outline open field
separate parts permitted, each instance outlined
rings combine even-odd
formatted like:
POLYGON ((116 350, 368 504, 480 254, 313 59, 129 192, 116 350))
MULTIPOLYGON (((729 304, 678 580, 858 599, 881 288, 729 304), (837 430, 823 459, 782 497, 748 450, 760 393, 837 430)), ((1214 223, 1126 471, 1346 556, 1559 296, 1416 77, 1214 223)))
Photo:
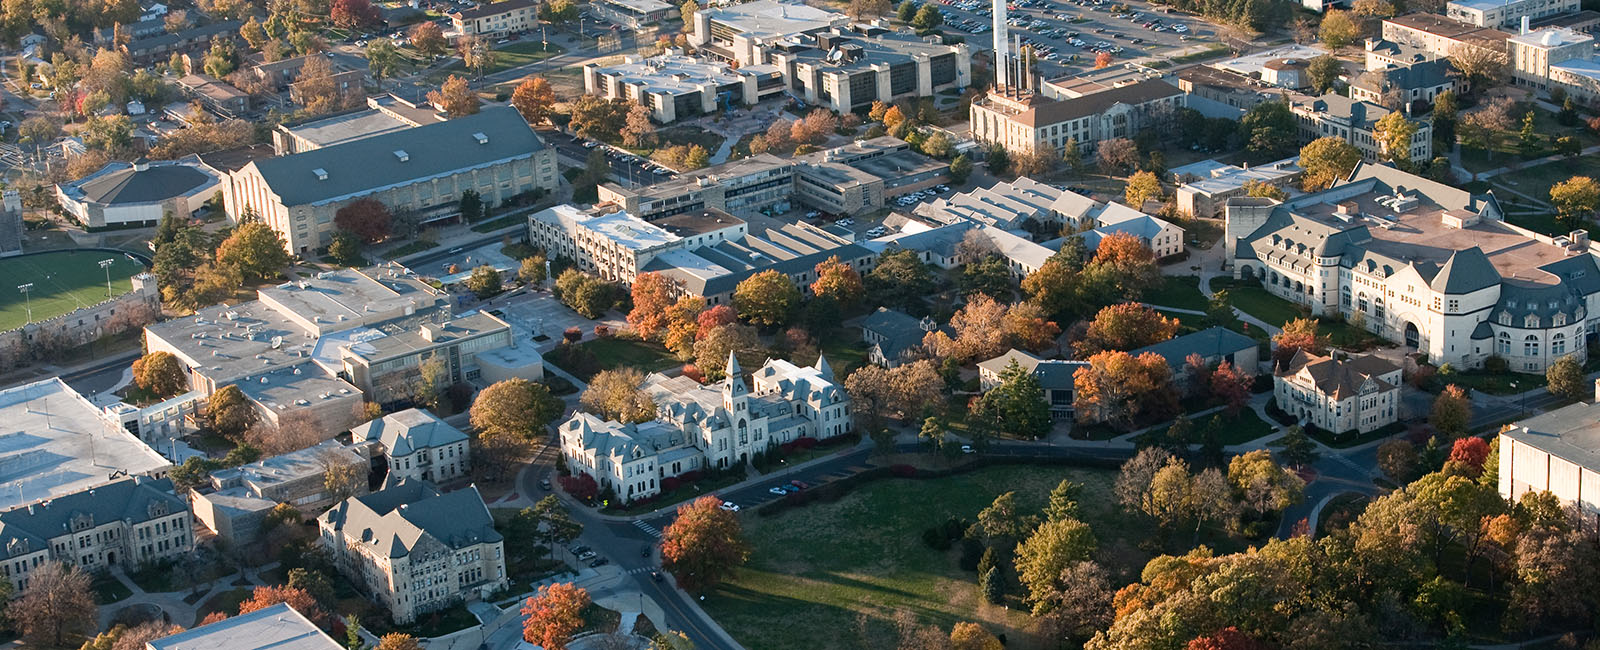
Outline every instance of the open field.
POLYGON ((41 321, 107 300, 106 273, 98 264, 101 260, 110 259, 115 261, 110 270, 112 295, 119 295, 132 289, 130 277, 144 270, 144 264, 127 255, 97 251, 60 251, 0 260, 0 277, 6 286, 0 287, 0 331, 16 328, 28 323, 28 308, 30 304, 34 321, 41 321), (33 285, 26 297, 17 287, 29 283, 33 285))
MULTIPOLYGON (((733 579, 706 596, 705 609, 745 646, 767 650, 840 650, 864 647, 855 632, 857 613, 866 613, 875 632, 889 631, 896 610, 905 609, 946 630, 959 621, 978 621, 992 632, 1006 634, 1011 650, 1043 648, 1028 630, 1032 620, 1014 597, 1005 606, 988 604, 979 597, 976 574, 959 568, 960 544, 947 551, 934 550, 921 540, 921 532, 954 516, 970 521, 1000 493, 1015 490, 1020 512, 1035 513, 1042 508, 1051 489, 1064 478, 1083 485, 1080 501, 1084 520, 1091 525, 1100 543, 1097 558, 1112 569, 1114 585, 1133 580, 1151 555, 1136 544, 1151 537, 1151 528, 1140 518, 1118 511, 1111 493, 1114 470, 1048 466, 1009 466, 986 468, 946 478, 919 480, 891 478, 866 483, 836 502, 811 504, 770 517, 744 517, 745 531, 753 550, 749 564, 733 579), (828 631, 811 635, 793 635, 795 629, 828 631), (773 625, 773 612, 780 612, 781 625, 773 625)), ((1208 530, 1200 539, 1214 548, 1235 549, 1241 544, 1208 530)))

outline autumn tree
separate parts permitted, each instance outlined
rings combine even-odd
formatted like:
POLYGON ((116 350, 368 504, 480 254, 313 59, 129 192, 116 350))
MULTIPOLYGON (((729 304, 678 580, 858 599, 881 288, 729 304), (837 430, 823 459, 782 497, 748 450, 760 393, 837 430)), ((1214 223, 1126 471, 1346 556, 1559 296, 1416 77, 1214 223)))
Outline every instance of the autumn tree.
POLYGON ((1353 43, 1360 35, 1360 28, 1347 11, 1333 9, 1325 12, 1318 30, 1319 39, 1330 48, 1337 49, 1353 43))
POLYGON ((1150 307, 1139 303, 1128 302, 1111 305, 1101 309, 1090 324, 1083 340, 1074 345, 1080 357, 1087 357, 1104 350, 1132 350, 1171 339, 1179 327, 1178 319, 1165 317, 1150 307))
POLYGON ((332 0, 329 17, 333 25, 345 29, 352 29, 372 25, 380 20, 379 10, 367 0, 332 0))
POLYGON ((1139 171, 1130 176, 1126 185, 1124 198, 1127 205, 1137 210, 1141 209, 1147 200, 1155 199, 1159 201, 1163 195, 1163 190, 1159 178, 1151 171, 1139 171))
POLYGON ((1318 355, 1325 353, 1327 345, 1327 337, 1319 335, 1317 322, 1309 318, 1301 318, 1285 323, 1281 331, 1273 337, 1274 348, 1272 356, 1276 367, 1285 368, 1290 360, 1301 350, 1318 355))
POLYGON ((663 568, 672 573, 681 587, 691 592, 702 592, 717 584, 747 560, 750 550, 743 538, 741 526, 734 513, 721 509, 721 500, 709 495, 679 507, 676 519, 662 531, 661 551, 663 568))
POLYGON ((1302 177, 1302 188, 1307 191, 1317 191, 1331 186, 1348 175, 1361 160, 1361 152, 1342 138, 1330 136, 1319 138, 1301 148, 1299 164, 1305 171, 1302 177))
POLYGON ((1011 346, 1037 353, 1042 352, 1054 345, 1060 332, 1059 326, 1049 318, 1042 308, 1031 302, 1023 302, 1010 305, 1000 323, 1000 328, 1005 334, 1011 346))
POLYGON ((1100 143, 1097 149, 1098 163, 1102 171, 1110 175, 1117 175, 1126 171, 1138 162, 1139 155, 1137 146, 1131 139, 1120 137, 1110 139, 1100 143))
POLYGON ((186 370, 176 356, 164 351, 153 351, 142 356, 133 363, 131 370, 134 382, 140 388, 158 398, 167 398, 178 394, 188 386, 188 379, 186 370))
POLYGON ((1456 472, 1471 478, 1475 479, 1481 476, 1490 453, 1489 445, 1480 437, 1470 436, 1454 441, 1445 466, 1446 471, 1456 472))
POLYGON ((239 271, 244 277, 259 280, 264 280, 278 276, 290 260, 282 235, 262 222, 247 222, 239 225, 217 248, 216 259, 218 263, 228 265, 239 271))
POLYGON ((1409 161, 1411 157, 1411 140, 1419 127, 1401 112, 1394 111, 1377 120, 1374 130, 1382 151, 1391 161, 1409 161))
POLYGON ((1333 88, 1344 71, 1343 66, 1336 57, 1329 54, 1311 59, 1307 71, 1312 87, 1320 93, 1324 93, 1333 88))
POLYGON ((1583 401, 1593 395, 1592 386, 1586 379, 1583 366, 1576 355, 1567 355, 1558 359, 1547 368, 1546 375, 1549 392, 1571 401, 1583 401))
POLYGON ((533 286, 541 285, 547 278, 547 259, 541 255, 535 255, 522 260, 516 277, 525 284, 533 286))
POLYGON ((800 293, 789 276, 774 269, 769 269, 755 274, 737 284, 732 298, 734 307, 747 321, 757 325, 774 326, 786 324, 800 303, 800 293))
POLYGON ((642 272, 637 275, 631 289, 632 309, 627 316, 627 321, 642 338, 653 339, 668 325, 667 310, 675 302, 672 283, 667 277, 655 272, 642 272))
POLYGON ((375 650, 423 650, 418 640, 411 635, 397 632, 391 632, 380 638, 375 650))
POLYGON ((971 622, 963 622, 953 625, 950 636, 950 650, 1003 650, 1005 645, 993 634, 984 629, 981 625, 971 622))
POLYGON ((1107 422, 1127 428, 1144 419, 1156 419, 1177 411, 1177 395, 1171 384, 1171 370, 1164 357, 1148 352, 1136 357, 1126 352, 1113 350, 1098 353, 1088 358, 1088 364, 1074 372, 1074 407, 1080 418, 1088 422, 1107 422))
POLYGON ((865 297, 865 287, 859 273, 854 268, 840 260, 838 256, 832 256, 814 266, 818 278, 811 286, 812 294, 817 297, 831 297, 842 307, 852 307, 865 297))
POLYGON ((1132 233, 1116 232, 1103 237, 1097 246, 1094 257, 1085 269, 1085 275, 1099 276, 1118 297, 1129 300, 1138 299, 1145 291, 1161 283, 1160 269, 1152 249, 1132 233))
POLYGON ((724 376, 727 360, 730 354, 760 349, 761 345, 756 331, 754 327, 732 323, 713 328, 695 342, 693 346, 695 364, 708 379, 719 379, 724 376))
POLYGON ((1248 403, 1251 397, 1251 388, 1255 377, 1227 361, 1223 361, 1209 375, 1208 386, 1213 400, 1224 405, 1226 413, 1230 416, 1237 415, 1248 403))
POLYGON ((412 46, 423 56, 431 58, 444 54, 448 47, 448 43, 440 26, 432 21, 423 21, 411 28, 409 35, 412 46))
POLYGON ((249 598, 240 603, 238 613, 242 615, 280 604, 286 604, 317 624, 325 623, 326 613, 311 594, 302 588, 283 585, 265 585, 255 587, 249 598))
POLYGON ((547 387, 521 378, 515 378, 497 382, 481 391, 470 408, 469 419, 472 426, 480 431, 510 434, 527 439, 534 439, 551 421, 560 416, 563 410, 562 402, 551 395, 547 387))
POLYGON ((496 430, 479 430, 472 439, 472 451, 471 460, 479 474, 490 480, 500 480, 507 476, 511 469, 533 455, 538 444, 515 433, 507 433, 496 430))
POLYGON ((511 102, 529 124, 536 125, 543 123, 551 114, 556 101, 554 89, 544 77, 530 77, 518 85, 513 92, 511 102))
POLYGON ((986 295, 977 294, 950 318, 950 327, 957 335, 953 338, 941 330, 925 334, 923 346, 938 357, 953 358, 963 363, 994 358, 1006 352, 1010 342, 1004 330, 999 326, 1008 310, 1007 306, 986 295))
POLYGON ((1504 79, 1508 60, 1506 53, 1471 43, 1463 43, 1456 46, 1448 57, 1449 62, 1468 82, 1474 91, 1481 91, 1498 84, 1504 79))
POLYGON ((587 412, 593 413, 605 419, 631 423, 647 422, 655 418, 656 405, 650 395, 642 388, 646 378, 642 371, 629 367, 603 370, 593 377, 580 397, 580 403, 587 412))
POLYGON ((1556 209, 1557 216, 1564 226, 1576 229, 1600 207, 1600 184, 1588 176, 1575 176, 1551 187, 1549 191, 1550 200, 1556 209))
POLYGON ((503 282, 500 272, 492 266, 485 264, 474 267, 465 284, 467 288, 479 299, 485 299, 499 293, 503 287, 503 282))
POLYGON ((1230 460, 1227 470, 1228 483, 1233 488, 1238 504, 1245 513, 1262 517, 1282 510, 1303 500, 1304 482, 1296 475, 1272 460, 1270 451, 1260 449, 1235 456, 1230 460))
POLYGON ((380 201, 369 197, 364 197, 351 202, 341 207, 335 212, 334 225, 341 230, 350 233, 367 243, 377 243, 387 237, 391 232, 392 215, 388 207, 380 201))
POLYGON ((25 638, 59 647, 71 636, 94 631, 98 610, 95 602, 91 576, 80 568, 53 561, 48 561, 29 571, 26 587, 6 606, 6 617, 25 638))
POLYGON ((640 148, 655 145, 657 141, 655 125, 651 122, 652 108, 641 104, 631 107, 626 116, 625 123, 620 132, 623 145, 627 147, 640 148))
POLYGON ((430 91, 426 94, 428 102, 440 108, 451 118, 478 113, 480 106, 478 95, 470 89, 467 80, 457 75, 450 75, 438 90, 430 91))
POLYGON ((1246 139, 1247 148, 1252 152, 1273 156, 1286 155, 1291 152, 1299 137, 1299 126, 1286 101, 1267 101, 1252 107, 1239 121, 1238 130, 1246 139))
POLYGON ((1393 439, 1385 442, 1377 447, 1376 460, 1378 468, 1395 483, 1402 484, 1408 483, 1413 476, 1418 463, 1418 454, 1414 444, 1404 439, 1393 439))
POLYGON ((1435 398, 1430 415, 1429 422, 1437 431, 1449 438, 1457 438, 1467 433, 1472 413, 1471 401, 1466 391, 1459 386, 1450 384, 1435 398))
POLYGON ((591 604, 590 595, 586 590, 571 583, 556 583, 540 586, 536 594, 528 598, 521 611, 524 617, 523 640, 549 650, 565 650, 572 637, 583 628, 585 621, 583 612, 591 604))
POLYGON ((1018 577, 1029 593, 1028 601, 1032 603, 1037 613, 1042 613, 1047 607, 1047 600, 1062 572, 1074 564, 1090 559, 1098 545, 1095 535, 1087 524, 1071 517, 1044 522, 1015 549, 1015 561, 1018 577))
POLYGON ((237 386, 230 383, 214 392, 207 401, 205 415, 211 429, 227 438, 236 439, 258 420, 259 414, 237 386))
POLYGON ((881 431, 883 418, 896 417, 908 419, 918 416, 929 406, 938 402, 944 389, 944 383, 933 363, 925 359, 888 369, 875 365, 864 365, 854 370, 845 380, 844 385, 851 398, 855 415, 867 417, 867 427, 871 433, 881 431))

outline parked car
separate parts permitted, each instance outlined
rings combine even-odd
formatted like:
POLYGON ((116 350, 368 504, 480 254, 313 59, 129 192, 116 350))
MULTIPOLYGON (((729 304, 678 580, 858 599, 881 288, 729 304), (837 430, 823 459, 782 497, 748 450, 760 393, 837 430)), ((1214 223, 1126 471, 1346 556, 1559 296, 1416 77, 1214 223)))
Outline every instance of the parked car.
POLYGON ((651 571, 651 579, 656 582, 662 582, 663 578, 662 574, 658 571, 651 571))
POLYGON ((543 490, 548 491, 552 490, 552 486, 551 481, 547 478, 540 480, 540 485, 543 490))
POLYGON ((723 501, 719 507, 723 510, 734 512, 739 512, 741 508, 736 504, 729 501, 723 501))
POLYGON ((810 485, 800 480, 796 479, 791 481, 791 485, 801 490, 807 489, 810 485))
POLYGON ((961 445, 961 452, 964 454, 968 454, 975 453, 976 450, 970 445, 961 445))
POLYGON ((591 550, 580 553, 576 558, 581 561, 587 561, 592 559, 596 557, 598 554, 591 550))
POLYGON ((568 549, 572 554, 577 555, 590 551, 590 547, 583 545, 579 544, 573 546, 568 549))
POLYGON ((769 493, 777 495, 783 495, 787 494, 787 490, 780 486, 776 486, 769 489, 769 493))
POLYGON ((595 568, 608 564, 610 562, 605 558, 601 557, 595 559, 589 563, 589 566, 595 568))

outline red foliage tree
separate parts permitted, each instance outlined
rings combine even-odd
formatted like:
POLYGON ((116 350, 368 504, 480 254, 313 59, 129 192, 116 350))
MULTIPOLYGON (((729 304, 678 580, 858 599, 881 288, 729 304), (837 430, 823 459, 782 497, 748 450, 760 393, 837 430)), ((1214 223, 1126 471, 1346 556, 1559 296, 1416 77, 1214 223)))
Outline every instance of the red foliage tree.
POLYGON ((529 598, 520 612, 526 617, 524 624, 524 640, 549 650, 564 650, 574 634, 581 630, 584 623, 583 610, 588 607, 591 601, 587 591, 570 583, 557 583, 540 587, 536 595, 529 598))
POLYGON ((732 307, 725 305, 717 305, 700 313, 697 318, 699 329, 696 336, 697 340, 703 338, 711 331, 723 325, 737 321, 737 314, 732 307))
POLYGON ((1455 441, 1448 459, 1449 464, 1457 465, 1474 477, 1482 473, 1489 453, 1489 446, 1484 439, 1476 437, 1466 437, 1455 441))
POLYGON ((1192 639, 1186 646, 1186 650, 1270 650, 1268 645, 1240 631, 1235 627, 1228 627, 1209 635, 1192 639))
POLYGON ((391 233, 392 214, 382 202, 369 198, 361 198, 340 208, 335 214, 334 223, 340 229, 351 233, 365 242, 372 243, 380 241, 391 233))
POLYGON ((1230 416, 1236 415, 1249 401, 1251 396, 1250 388, 1254 378, 1224 360, 1210 375, 1210 390, 1213 398, 1224 405, 1226 413, 1230 416))
POLYGON ((670 280, 658 273, 646 272, 637 275, 631 289, 633 308, 627 316, 627 321, 642 338, 654 338, 658 332, 668 325, 668 308, 675 303, 670 280))
POLYGON ((334 0, 330 12, 330 20, 335 26, 347 29, 369 25, 376 23, 380 17, 379 11, 367 0, 334 0))
POLYGON ((284 602, 305 616, 320 627, 325 626, 327 622, 326 614, 311 595, 302 588, 286 586, 256 586, 250 598, 240 603, 239 614, 246 614, 284 602))
POLYGON ((598 494, 598 486, 595 480, 587 474, 579 474, 559 478, 559 481, 565 491, 572 496, 586 502, 594 499, 598 494))
POLYGON ((714 585, 748 559, 749 548, 742 538, 740 523, 733 513, 720 509, 721 501, 713 496, 704 496, 679 508, 676 520, 663 531, 662 548, 663 568, 673 573, 681 587, 692 592, 701 591, 714 585))

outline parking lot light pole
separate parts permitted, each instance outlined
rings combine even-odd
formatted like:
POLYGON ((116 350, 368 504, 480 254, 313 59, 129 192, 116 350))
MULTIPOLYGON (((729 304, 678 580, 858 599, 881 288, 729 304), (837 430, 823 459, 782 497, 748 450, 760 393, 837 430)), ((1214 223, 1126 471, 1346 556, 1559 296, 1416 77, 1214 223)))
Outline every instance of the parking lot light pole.
POLYGON ((31 290, 35 285, 32 283, 25 283, 27 284, 18 285, 17 288, 25 297, 25 302, 27 314, 27 322, 32 323, 31 302, 31 290))
POLYGON ((109 278, 109 268, 114 264, 115 260, 113 259, 106 259, 98 262, 99 266, 105 271, 108 294, 108 298, 113 295, 110 276, 109 278))

